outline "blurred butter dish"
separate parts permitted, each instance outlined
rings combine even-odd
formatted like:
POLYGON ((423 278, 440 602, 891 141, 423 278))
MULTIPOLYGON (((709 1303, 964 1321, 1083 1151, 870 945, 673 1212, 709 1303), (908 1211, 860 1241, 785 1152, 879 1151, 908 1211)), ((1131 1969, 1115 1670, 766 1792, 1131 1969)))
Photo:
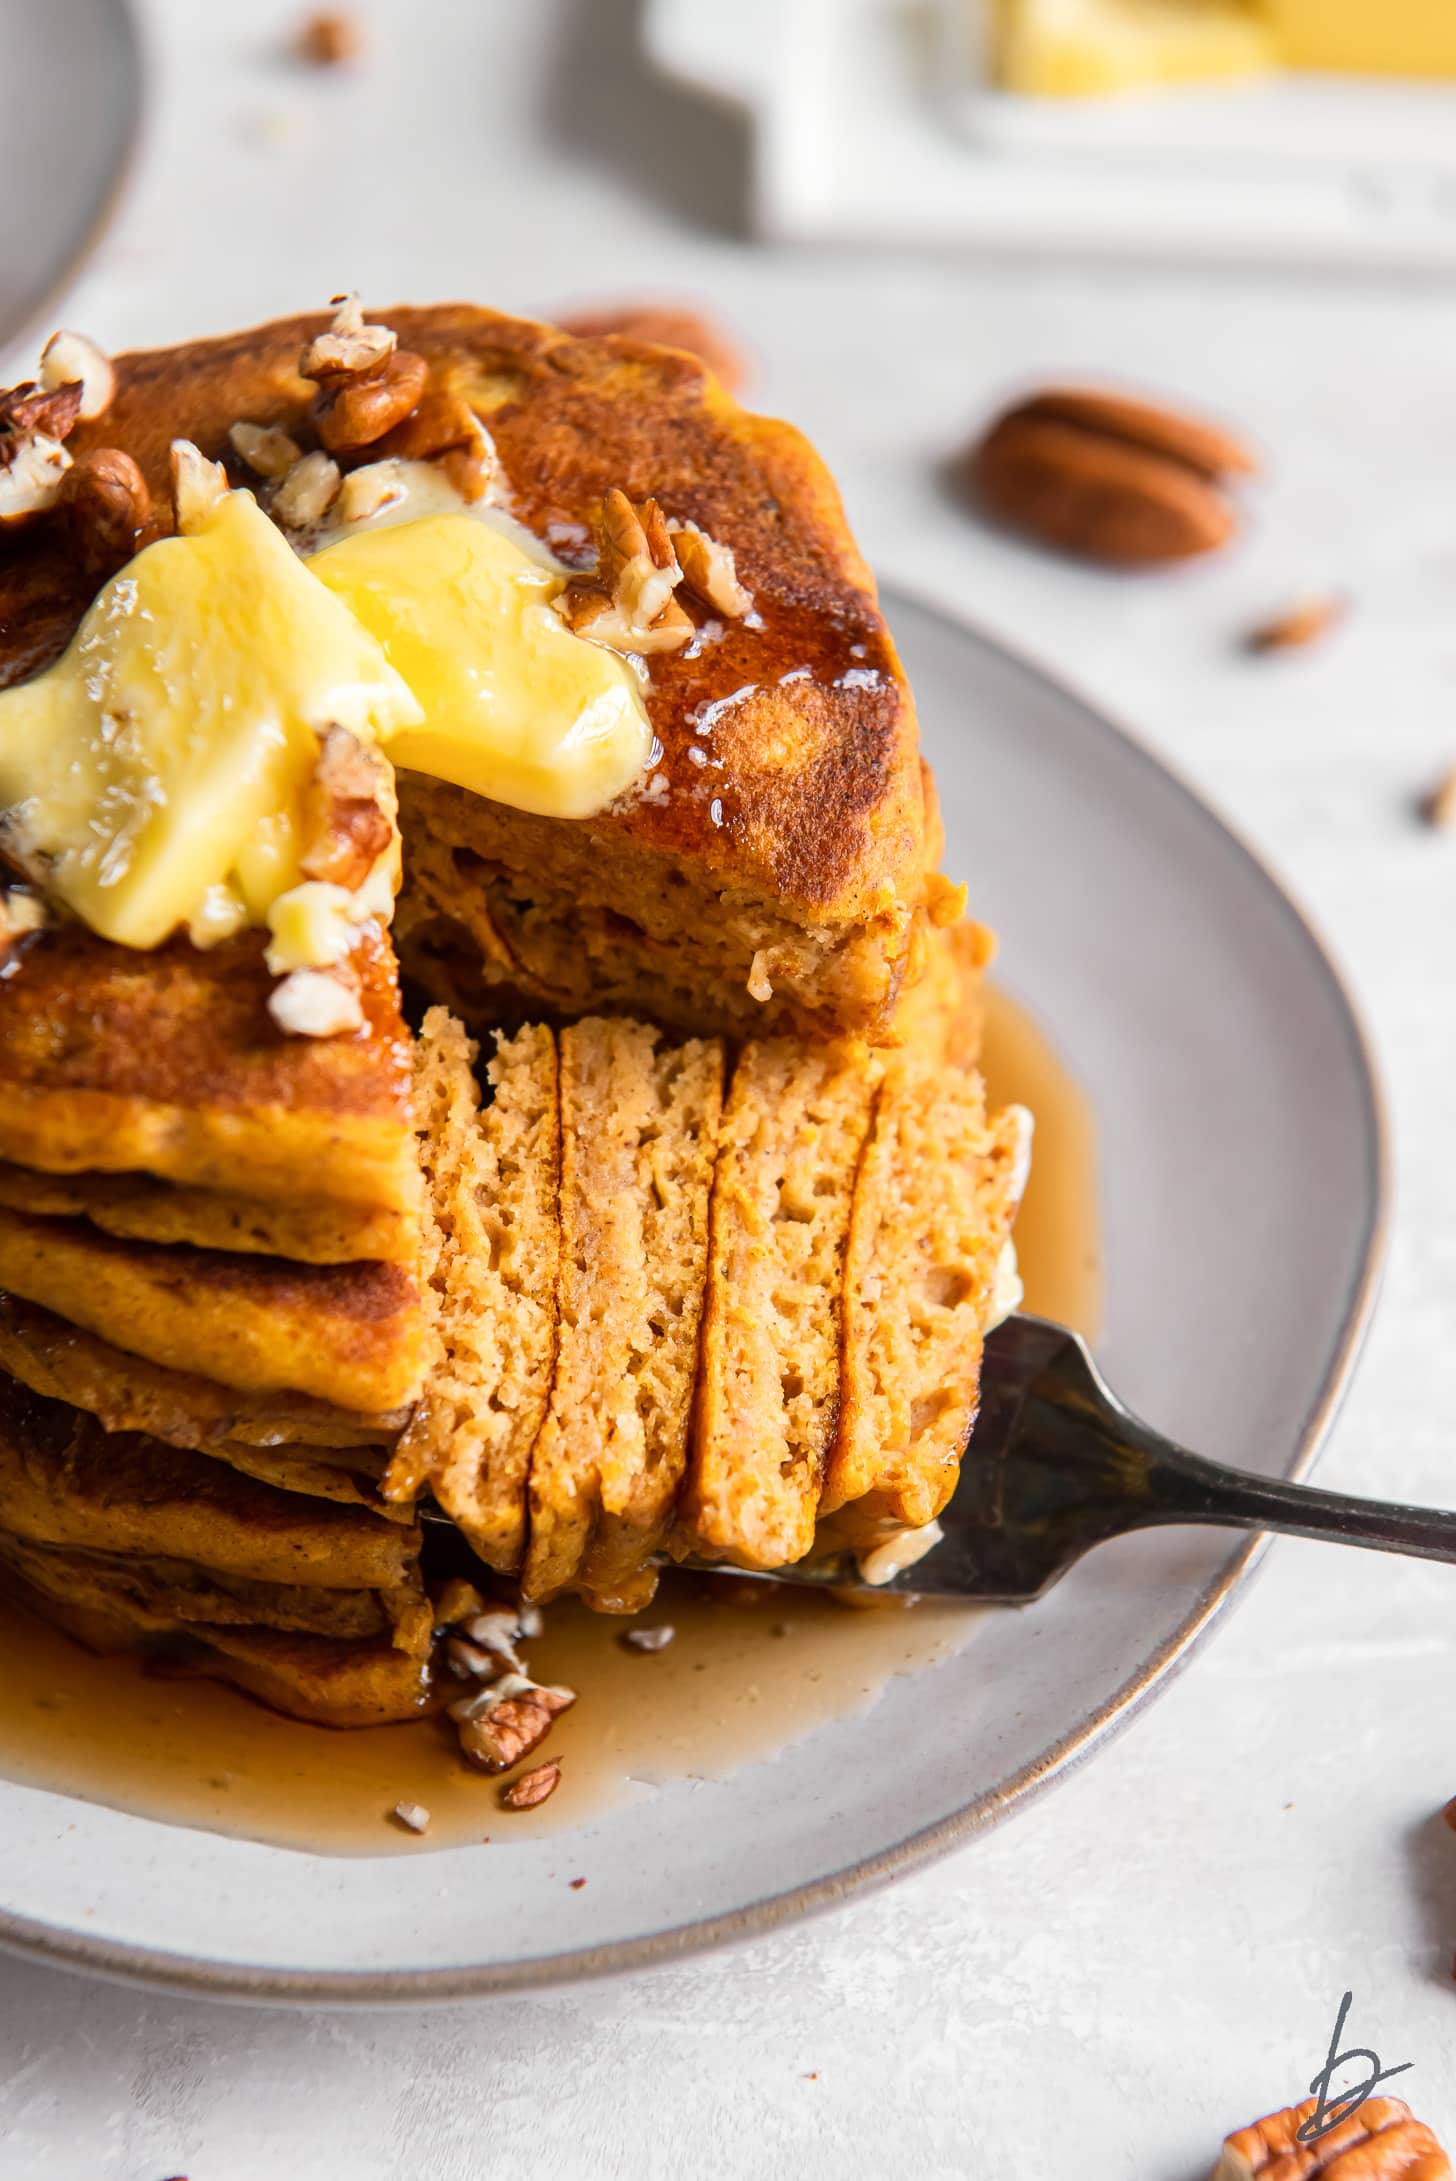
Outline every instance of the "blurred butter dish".
MULTIPOLYGON (((744 0, 729 18, 692 0, 646 0, 642 34, 649 59, 669 80, 746 116, 754 142, 750 221, 764 239, 983 247, 1003 251, 1414 271, 1456 266, 1456 81, 1273 68, 1263 75, 1169 84, 1111 97, 1035 97, 997 87, 987 62, 990 0, 941 0, 938 10, 910 10, 892 0, 744 0)), ((1267 0, 1290 17, 1288 47, 1312 58, 1310 24, 1333 42, 1350 5, 1313 10, 1313 0, 1267 0)), ((1392 0, 1391 38, 1417 0, 1392 0)))

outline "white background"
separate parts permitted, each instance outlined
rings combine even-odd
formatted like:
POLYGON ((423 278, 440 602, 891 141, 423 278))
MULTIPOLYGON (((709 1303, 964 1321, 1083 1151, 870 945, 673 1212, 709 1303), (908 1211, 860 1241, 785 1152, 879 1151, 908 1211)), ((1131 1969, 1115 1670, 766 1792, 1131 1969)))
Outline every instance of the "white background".
MULTIPOLYGON (((149 0, 153 108, 135 191, 64 315, 113 347, 221 329, 359 285, 374 302, 462 295, 521 310, 626 294, 700 295, 743 333, 758 358, 751 400, 803 423, 840 476, 859 537, 882 574, 931 590, 1055 662, 1176 760, 1274 860, 1338 946, 1372 1024, 1392 1088, 1401 1195, 1384 1304, 1320 1482, 1451 1500, 1456 1308, 1456 841, 1420 829, 1411 802, 1456 753, 1456 300, 1446 286, 837 253, 767 253, 741 239, 744 146, 734 127, 640 76, 629 0, 374 0, 372 63, 347 79, 313 78, 277 58, 293 7, 261 0, 149 0), (942 491, 938 467, 1005 389, 1029 377, 1103 372, 1185 397, 1239 423, 1268 455, 1243 544, 1214 564, 1169 578, 1116 580, 1038 556, 974 526, 942 491), (1248 622, 1333 585, 1354 601, 1348 625, 1319 651, 1253 663, 1236 641, 1248 622)), ((270 2013, 175 2001, 0 1961, 0 2171, 7 2181, 351 2181, 722 2177, 998 2176, 1196 2181, 1226 2130, 1299 2095, 1321 2061, 1341 1991, 1356 1990, 1355 2038, 1415 2067, 1395 2088, 1456 2144, 1456 1842, 1435 1816, 1455 1787, 1456 1572, 1284 1542, 1206 1651, 1112 1751, 1007 1828, 874 1898, 737 1952, 607 1985, 420 2014, 270 2013)))

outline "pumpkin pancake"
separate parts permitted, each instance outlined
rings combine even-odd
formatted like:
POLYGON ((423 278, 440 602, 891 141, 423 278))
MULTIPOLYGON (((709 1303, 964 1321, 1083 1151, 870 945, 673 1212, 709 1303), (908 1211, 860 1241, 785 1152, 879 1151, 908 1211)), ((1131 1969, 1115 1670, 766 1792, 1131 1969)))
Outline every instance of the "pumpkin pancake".
POLYGON ((335 1263, 366 1259, 416 1260, 419 1244, 418 1221, 413 1213, 331 1203, 324 1199, 289 1201, 249 1198, 164 1182, 147 1175, 74 1174, 59 1176, 0 1162, 0 1206, 42 1216, 85 1218, 101 1230, 123 1238, 279 1256, 306 1263, 335 1263))
POLYGON ((209 1375, 244 1391, 295 1390, 344 1407, 383 1409, 410 1402, 419 1392, 427 1357, 427 1321, 413 1275, 398 1265, 297 1266, 280 1259, 123 1241, 80 1221, 37 1219, 0 1208, 0 1285, 113 1343, 176 1371, 209 1375))
MULTIPOLYGON (((912 704, 867 572, 824 466, 790 426, 745 414, 692 357, 622 337, 586 339, 463 304, 383 313, 403 348, 426 359, 431 393, 464 397, 489 429, 511 512, 570 561, 590 560, 590 527, 608 491, 657 500, 667 521, 695 526, 732 552, 752 609, 734 618, 699 605, 695 640, 653 660, 646 702, 662 755, 645 787, 588 821, 541 820, 413 775, 400 781, 407 883, 397 927, 406 964, 438 998, 463 960, 483 1022, 516 1010, 635 1009, 689 1028, 746 1032, 790 1025, 878 1034, 886 1028, 926 916, 947 913, 943 888, 928 875, 927 815, 912 704)), ((329 324, 309 315, 226 337, 115 358, 116 393, 104 417, 71 433, 70 453, 120 448, 139 462, 165 526, 170 518, 169 445, 184 436, 211 458, 227 455, 234 422, 280 423, 308 443, 314 386, 298 376, 299 349, 329 324)), ((59 653, 78 624, 92 590, 57 536, 0 539, 0 682, 24 679, 59 653)), ((158 1056, 183 1085, 169 1131, 134 1114, 116 1164, 152 1170, 164 1154, 172 1177, 249 1191, 209 1167, 218 1129, 199 1124, 189 1070, 208 1065, 201 1041, 187 1037, 158 1056)), ((229 1109, 239 1127, 236 1164, 298 1173, 288 1098, 269 1100, 258 1085, 229 1109)), ((48 1160, 25 1148, 22 1110, 0 1150, 24 1165, 89 1165, 104 1114, 77 1107, 71 1129, 36 1130, 48 1160)), ((145 959, 135 1022, 160 1023, 145 959)), ((357 1111, 340 1165, 367 1164, 357 1111)))
POLYGON ((409 1037, 399 1012, 392 952, 383 934, 367 931, 353 958, 362 978, 366 1029, 350 1039, 288 1038, 276 1027, 265 1004, 274 984, 264 961, 264 935, 250 931, 203 951, 180 939, 145 953, 104 941, 76 923, 34 933, 12 951, 0 992, 0 1157, 21 1166, 58 1174, 143 1172, 200 1189, 289 1201, 323 1198, 340 1220, 354 1207, 368 1219, 381 1211, 410 1214, 419 1202, 419 1182, 409 1102, 409 1037))
POLYGON ((370 1413, 346 1410, 292 1391, 246 1393, 202 1375, 171 1370, 123 1350, 20 1297, 0 1291, 0 1368, 34 1391, 93 1413, 107 1431, 142 1431, 181 1448, 220 1452, 227 1447, 293 1448, 320 1460, 354 1463, 363 1475, 382 1476, 388 1448, 408 1418, 406 1409, 370 1413))
POLYGON ((386 1640, 338 1641, 310 1634, 257 1627, 189 1626, 182 1631, 173 1616, 153 1610, 131 1584, 117 1578, 112 1570, 80 1557, 28 1548, 24 1575, 12 1565, 6 1577, 7 1595, 100 1654, 133 1651, 161 1656, 172 1671, 189 1671, 225 1679, 289 1716, 337 1728, 367 1727, 417 1717, 434 1706, 426 1657, 386 1640))

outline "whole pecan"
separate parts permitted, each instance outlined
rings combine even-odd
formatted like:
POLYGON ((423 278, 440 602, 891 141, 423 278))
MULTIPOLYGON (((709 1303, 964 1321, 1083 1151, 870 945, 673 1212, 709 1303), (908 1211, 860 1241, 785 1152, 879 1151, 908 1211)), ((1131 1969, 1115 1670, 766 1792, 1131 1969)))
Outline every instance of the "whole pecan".
POLYGON ((315 405, 315 419, 321 440, 330 453, 345 455, 373 445, 407 418, 425 391, 429 368, 424 358, 412 352, 396 349, 373 372, 326 383, 315 405))
POLYGON ((1102 563, 1131 567, 1154 566, 1215 550, 1230 539, 1239 524, 1235 506, 1221 486, 1228 476, 1252 473, 1256 465, 1246 445, 1230 432, 1146 401, 1077 388, 1052 388, 1005 411, 971 451, 966 466, 968 481, 983 504, 1000 520, 1061 550, 1102 563))
POLYGON ((135 555, 154 530, 151 495, 142 471, 131 457, 119 449, 101 448, 75 461, 62 480, 58 503, 66 522, 73 553, 86 575, 98 583, 106 580, 135 555))
POLYGON ((1434 2133, 1414 2119, 1402 2100, 1371 2098, 1310 2143, 1299 2142, 1297 2130, 1319 2110, 1313 2097, 1298 2106, 1273 2114, 1227 2137, 1212 2181, 1452 2181, 1450 2164, 1434 2133))

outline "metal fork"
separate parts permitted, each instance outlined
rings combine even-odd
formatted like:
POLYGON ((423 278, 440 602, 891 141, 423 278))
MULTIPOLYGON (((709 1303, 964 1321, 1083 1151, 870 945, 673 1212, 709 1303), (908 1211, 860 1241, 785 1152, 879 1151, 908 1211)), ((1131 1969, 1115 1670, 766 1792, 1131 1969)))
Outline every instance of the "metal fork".
MULTIPOLYGON (((1106 1387, 1083 1340, 1063 1327, 1029 1316, 1018 1316, 989 1336, 983 1364, 981 1408, 955 1493, 939 1519, 943 1536, 927 1554, 874 1590, 1004 1603, 1028 1602, 1047 1591, 1090 1547, 1147 1526, 1194 1524, 1281 1533, 1456 1563, 1456 1514, 1337 1494, 1237 1470, 1183 1450, 1134 1417, 1106 1387)), ((768 1580, 870 1588, 848 1556, 830 1557, 776 1571, 768 1580)))

